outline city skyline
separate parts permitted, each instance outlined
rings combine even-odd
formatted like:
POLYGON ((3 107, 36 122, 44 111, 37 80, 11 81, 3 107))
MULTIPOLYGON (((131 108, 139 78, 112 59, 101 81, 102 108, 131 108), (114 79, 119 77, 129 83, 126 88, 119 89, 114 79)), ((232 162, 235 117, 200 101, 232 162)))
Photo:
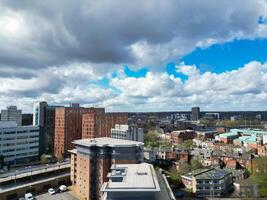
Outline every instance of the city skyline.
POLYGON ((109 111, 139 112, 144 111, 189 111, 191 107, 198 106, 204 111, 255 110, 267 110, 266 102, 267 98, 267 54, 267 27, 266 22, 267 2, 263 0, 249 1, 243 1, 237 0, 211 3, 210 1, 172 1, 162 3, 155 1, 145 1, 125 2, 116 0, 111 2, 99 1, 95 2, 79 1, 75 3, 65 3, 62 8, 62 1, 41 3, 27 1, 23 3, 5 0, 0 2, 0 24, 2 28, 0 34, 1 47, 0 64, 0 94, 1 110, 10 105, 16 105, 26 113, 32 112, 34 102, 41 101, 46 101, 51 104, 67 105, 71 102, 77 102, 84 106, 104 107, 109 111))

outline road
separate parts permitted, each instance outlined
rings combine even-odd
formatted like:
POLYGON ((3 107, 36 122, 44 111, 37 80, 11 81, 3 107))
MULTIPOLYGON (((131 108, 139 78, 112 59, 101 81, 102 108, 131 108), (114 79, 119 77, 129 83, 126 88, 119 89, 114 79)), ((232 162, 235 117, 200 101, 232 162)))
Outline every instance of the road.
POLYGON ((0 175, 0 178, 5 178, 7 177, 16 175, 24 173, 28 173, 33 171, 45 169, 47 168, 58 167, 59 165, 62 166, 70 164, 70 161, 68 161, 64 162, 51 164, 47 164, 35 166, 31 166, 20 168, 19 169, 10 171, 0 175))

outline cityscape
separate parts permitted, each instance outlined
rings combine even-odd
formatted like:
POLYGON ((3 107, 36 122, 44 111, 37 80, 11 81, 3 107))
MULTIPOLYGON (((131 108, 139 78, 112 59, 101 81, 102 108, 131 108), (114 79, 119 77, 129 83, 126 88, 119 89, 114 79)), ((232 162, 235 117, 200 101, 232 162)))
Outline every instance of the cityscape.
POLYGON ((0 178, 0 200, 215 200, 242 200, 267 199, 267 12, 267 0, 166 0, 142 0, 128 1, 122 0, 32 1, 0 0, 0 178))

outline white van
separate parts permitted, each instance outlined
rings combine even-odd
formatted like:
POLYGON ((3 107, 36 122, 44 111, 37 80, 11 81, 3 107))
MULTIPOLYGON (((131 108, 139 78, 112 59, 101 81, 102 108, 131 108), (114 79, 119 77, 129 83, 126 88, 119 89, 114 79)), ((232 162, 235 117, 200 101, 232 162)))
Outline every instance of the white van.
POLYGON ((34 200, 34 198, 32 194, 33 193, 26 193, 25 196, 25 200, 34 200))

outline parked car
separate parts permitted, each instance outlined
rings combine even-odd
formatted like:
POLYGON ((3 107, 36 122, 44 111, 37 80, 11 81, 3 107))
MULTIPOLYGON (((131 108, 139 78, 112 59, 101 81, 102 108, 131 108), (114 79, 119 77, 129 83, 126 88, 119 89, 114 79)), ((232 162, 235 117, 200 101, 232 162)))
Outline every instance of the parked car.
POLYGON ((53 188, 49 188, 48 191, 48 193, 52 195, 56 194, 56 192, 53 188))
POLYGON ((67 187, 65 185, 61 185, 59 188, 60 191, 62 192, 67 191, 67 187))
POLYGON ((25 196, 25 200, 34 200, 33 194, 31 193, 26 193, 25 196))

